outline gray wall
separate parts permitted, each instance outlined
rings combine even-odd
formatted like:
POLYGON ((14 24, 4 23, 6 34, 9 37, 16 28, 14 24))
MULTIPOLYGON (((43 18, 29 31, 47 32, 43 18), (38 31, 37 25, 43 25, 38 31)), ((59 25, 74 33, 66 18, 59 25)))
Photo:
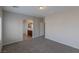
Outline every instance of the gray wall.
POLYGON ((71 46, 75 48, 78 48, 79 50, 79 9, 73 9, 75 10, 70 10, 62 12, 63 13, 58 13, 50 15, 46 17, 45 18, 45 38, 47 38, 61 43, 71 46))
POLYGON ((22 23, 22 19, 24 19, 24 16, 12 13, 8 12, 4 12, 4 13, 3 17, 4 15, 3 20, 3 42, 4 46, 6 44, 14 43, 12 42, 22 41, 23 37, 22 35, 23 33, 23 28, 22 30, 23 24, 22 23))
MULTIPOLYGON (((29 19, 33 20, 34 24, 33 34, 33 38, 40 36, 40 32, 38 31, 40 31, 39 27, 40 25, 39 24, 39 20, 41 20, 41 18, 35 17, 24 15, 13 13, 4 11, 3 17, 4 15, 3 20, 3 43, 4 45, 16 42, 24 40, 23 39, 23 33, 25 28, 24 27, 23 21, 24 19, 28 20, 29 19)), ((26 26, 26 28, 27 28, 27 27, 26 26)))
POLYGON ((2 45, 2 10, 0 6, 0 51, 1 53, 2 45))
POLYGON ((40 21, 40 36, 44 36, 45 34, 45 19, 43 17, 40 21))
POLYGON ((33 23, 34 27, 34 38, 41 36, 44 36, 44 19, 42 18, 38 18, 34 19, 34 25, 33 23))

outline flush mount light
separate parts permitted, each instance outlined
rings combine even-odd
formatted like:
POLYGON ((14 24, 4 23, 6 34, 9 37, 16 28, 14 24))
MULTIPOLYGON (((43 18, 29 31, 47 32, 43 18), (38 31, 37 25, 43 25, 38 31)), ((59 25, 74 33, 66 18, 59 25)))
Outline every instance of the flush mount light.
POLYGON ((40 6, 39 9, 41 10, 43 10, 47 7, 45 6, 40 6))

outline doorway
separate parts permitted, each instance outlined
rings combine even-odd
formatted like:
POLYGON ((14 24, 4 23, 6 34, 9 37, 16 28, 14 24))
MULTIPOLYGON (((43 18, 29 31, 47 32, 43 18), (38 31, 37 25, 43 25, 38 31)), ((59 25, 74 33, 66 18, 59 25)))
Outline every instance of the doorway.
POLYGON ((28 24, 27 35, 28 37, 32 37, 32 36, 33 24, 34 23, 30 22, 28 24))
POLYGON ((23 20, 24 28, 23 39, 26 40, 32 40, 33 34, 33 20, 23 20))

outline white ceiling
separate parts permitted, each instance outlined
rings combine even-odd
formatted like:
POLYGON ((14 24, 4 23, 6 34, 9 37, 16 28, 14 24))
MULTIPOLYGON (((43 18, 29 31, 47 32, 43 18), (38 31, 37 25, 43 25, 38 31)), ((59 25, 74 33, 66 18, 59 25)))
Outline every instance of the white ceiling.
POLYGON ((16 7, 7 6, 3 7, 3 10, 16 13, 21 13, 21 14, 33 16, 40 17, 48 16, 50 14, 58 12, 61 12, 67 9, 67 8, 71 8, 70 7, 60 6, 47 6, 44 10, 40 10, 39 7, 40 6, 20 6, 16 7))

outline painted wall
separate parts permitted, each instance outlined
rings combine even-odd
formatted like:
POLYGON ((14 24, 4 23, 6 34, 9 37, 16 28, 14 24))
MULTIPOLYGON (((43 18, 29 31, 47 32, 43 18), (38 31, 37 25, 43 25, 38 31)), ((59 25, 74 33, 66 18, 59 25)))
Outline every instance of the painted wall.
POLYGON ((35 19, 34 20, 33 26, 34 25, 33 27, 34 29, 34 38, 41 36, 44 36, 44 19, 40 18, 37 18, 35 19))
POLYGON ((3 43, 4 45, 9 44, 15 42, 24 40, 23 39, 23 35, 22 37, 23 31, 22 26, 23 28, 22 19, 24 19, 24 16, 12 13, 8 12, 4 12, 3 17, 4 15, 3 20, 3 43))
POLYGON ((34 24, 33 34, 33 38, 40 36, 39 31, 40 31, 39 27, 38 23, 39 25, 39 20, 42 20, 39 18, 30 16, 18 14, 4 11, 3 16, 4 16, 3 19, 3 45, 4 45, 16 42, 24 40, 23 39, 23 33, 26 31, 24 30, 28 28, 24 26, 26 25, 23 24, 23 20, 29 20, 27 19, 33 20, 34 24))
POLYGON ((34 21, 33 24, 33 33, 34 31, 33 36, 34 34, 33 38, 39 37, 40 35, 40 30, 39 26, 40 28, 39 24, 40 26, 39 22, 40 23, 38 19, 37 21, 37 18, 32 21, 34 21))
POLYGON ((0 6, 0 51, 1 53, 2 45, 2 10, 0 6))
POLYGON ((79 9, 76 9, 72 10, 68 10, 63 12, 50 15, 46 17, 45 18, 45 38, 49 38, 48 39, 56 41, 67 45, 71 46, 75 48, 78 48, 79 50, 79 9))
POLYGON ((44 36, 45 34, 45 19, 44 18, 40 20, 40 36, 44 36))

